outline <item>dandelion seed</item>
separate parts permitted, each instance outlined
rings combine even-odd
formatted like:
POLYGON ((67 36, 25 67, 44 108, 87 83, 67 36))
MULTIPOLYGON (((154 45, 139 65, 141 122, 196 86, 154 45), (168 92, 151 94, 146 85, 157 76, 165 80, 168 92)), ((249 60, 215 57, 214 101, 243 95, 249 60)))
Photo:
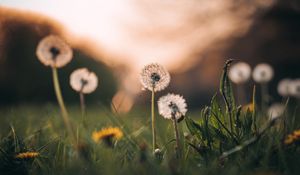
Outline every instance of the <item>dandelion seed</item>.
POLYGON ((166 69, 162 66, 158 64, 154 63, 152 64, 146 65, 142 70, 142 71, 140 74, 140 80, 143 87, 151 91, 154 89, 155 92, 160 91, 164 89, 169 85, 170 81, 170 75, 166 69))
POLYGON ((156 150, 155 148, 155 153, 158 154, 162 153, 162 152, 158 147, 156 150))
POLYGON ((71 61, 73 53, 72 54, 72 50, 60 37, 53 35, 49 35, 42 39, 39 43, 37 47, 36 53, 38 58, 44 65, 53 67, 58 68, 65 66, 65 65, 71 61))
POLYGON ((295 142, 300 140, 300 129, 298 130, 296 130, 292 133, 288 135, 287 136, 284 140, 284 144, 289 145, 295 142))
POLYGON ((274 103, 276 104, 271 105, 271 107, 269 107, 268 112, 270 119, 275 119, 282 116, 283 115, 285 110, 285 106, 284 105, 279 103, 274 103))
POLYGON ((24 153, 20 153, 15 156, 16 159, 31 159, 35 158, 39 156, 39 153, 37 152, 22 152, 24 153))
POLYGON ((110 146, 114 145, 112 143, 113 140, 120 140, 123 136, 123 132, 117 127, 107 127, 109 128, 104 128, 99 131, 94 131, 92 134, 92 139, 97 143, 102 140, 109 146, 110 146))
POLYGON ((167 94, 167 95, 162 97, 158 100, 158 104, 159 114, 163 116, 166 119, 171 119, 175 118, 178 121, 182 120, 184 116, 187 111, 187 106, 185 100, 182 96, 173 94, 167 94))
POLYGON ((280 96, 281 95, 283 97, 287 97, 291 95, 291 90, 292 80, 288 79, 285 79, 281 80, 278 84, 277 90, 280 96))
POLYGON ((300 79, 295 79, 297 80, 293 80, 291 83, 290 91, 291 95, 292 96, 298 98, 300 98, 300 79))
POLYGON ((230 70, 229 71, 229 77, 231 81, 237 84, 241 84, 247 82, 249 79, 251 75, 251 68, 248 63, 243 62, 239 62, 231 66, 230 70))
POLYGON ((70 84, 73 89, 78 92, 83 92, 81 93, 87 94, 92 93, 97 88, 98 84, 98 79, 95 73, 90 71, 86 68, 81 68, 72 72, 72 73, 70 76, 70 84))
POLYGON ((270 65, 265 63, 260 63, 262 64, 258 64, 253 71, 253 77, 254 81, 256 81, 258 83, 266 83, 270 81, 273 77, 274 73, 273 69, 270 65))

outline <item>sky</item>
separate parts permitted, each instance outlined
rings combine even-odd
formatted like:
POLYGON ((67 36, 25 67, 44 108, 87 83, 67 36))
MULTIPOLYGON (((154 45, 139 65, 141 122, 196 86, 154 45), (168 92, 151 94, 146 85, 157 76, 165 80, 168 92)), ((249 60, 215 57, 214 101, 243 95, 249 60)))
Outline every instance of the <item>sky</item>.
POLYGON ((105 0, 0 0, 0 5, 41 13, 55 19, 64 25, 69 31, 75 35, 88 38, 96 43, 95 47, 102 51, 100 59, 108 64, 113 63, 125 64, 133 70, 138 70, 144 65, 151 62, 158 62, 170 69, 185 70, 192 66, 201 59, 201 53, 216 43, 227 38, 239 36, 246 32, 252 22, 250 16, 257 12, 258 8, 262 9, 271 5, 274 0, 264 0, 242 1, 238 3, 234 0, 191 0, 187 1, 155 0, 151 1, 143 0, 113 0, 109 1, 105 0))

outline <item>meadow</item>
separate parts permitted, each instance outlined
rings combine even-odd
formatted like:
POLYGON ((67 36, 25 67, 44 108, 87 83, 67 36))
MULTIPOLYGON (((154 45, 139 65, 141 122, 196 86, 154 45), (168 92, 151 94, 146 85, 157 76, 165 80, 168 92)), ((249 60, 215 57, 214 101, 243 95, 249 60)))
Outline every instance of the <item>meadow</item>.
MULTIPOLYGON (((299 152, 300 126, 298 110, 299 100, 295 97, 289 95, 273 108, 268 101, 265 90, 266 83, 259 75, 256 79, 263 83, 253 86, 252 92, 247 92, 252 96, 250 104, 244 105, 238 105, 239 98, 233 89, 233 83, 238 84, 249 78, 246 67, 237 72, 236 77, 229 72, 231 65, 237 61, 229 60, 224 64, 223 72, 220 76, 220 86, 211 100, 210 104, 194 111, 188 111, 188 105, 183 97, 172 93, 162 97, 156 97, 155 92, 162 90, 170 83, 170 75, 164 68, 157 64, 146 65, 141 74, 141 82, 151 97, 150 108, 138 107, 126 114, 119 114, 112 104, 113 111, 107 106, 99 104, 87 105, 84 98, 85 94, 91 93, 96 89, 98 81, 97 77, 86 69, 75 70, 70 77, 70 83, 72 87, 79 95, 78 105, 69 106, 64 104, 63 95, 60 90, 58 68, 61 68, 71 60, 72 56, 71 49, 57 38, 51 38, 49 43, 39 45, 37 49, 37 56, 43 64, 52 69, 54 90, 59 104, 37 105, 24 105, 1 108, 0 137, 0 174, 7 174, 275 174, 298 174, 300 170, 299 164, 300 160, 299 152), (261 88, 262 94, 256 93, 261 88)), ((263 77, 267 77, 268 70, 263 73, 263 77)))

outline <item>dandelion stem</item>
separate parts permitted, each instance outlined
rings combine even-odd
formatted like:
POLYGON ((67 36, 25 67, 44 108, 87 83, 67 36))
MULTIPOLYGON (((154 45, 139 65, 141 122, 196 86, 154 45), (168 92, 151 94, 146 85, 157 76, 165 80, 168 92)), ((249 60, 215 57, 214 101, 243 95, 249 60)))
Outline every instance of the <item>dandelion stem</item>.
POLYGON ((79 94, 80 98, 80 103, 81 109, 82 119, 85 120, 86 113, 85 106, 85 100, 84 95, 81 90, 79 94))
POLYGON ((64 120, 64 123, 70 135, 73 137, 74 141, 76 141, 76 134, 75 134, 69 119, 69 116, 63 100, 63 98, 61 93, 59 81, 58 77, 57 68, 53 67, 52 70, 53 75, 53 79, 54 87, 58 103, 60 107, 63 120, 64 120))
POLYGON ((151 112, 152 128, 152 139, 153 153, 155 152, 156 146, 156 135, 155 120, 155 94, 154 87, 153 85, 152 90, 151 106, 151 112))
POLYGON ((256 107, 256 86, 253 87, 252 101, 252 105, 253 109, 252 113, 253 123, 255 133, 259 132, 257 130, 257 120, 256 116, 257 118, 256 107))
POLYGON ((180 156, 181 149, 180 151, 180 149, 179 136, 177 122, 175 116, 174 116, 172 120, 173 121, 173 125, 175 133, 173 134, 175 134, 176 142, 175 150, 177 158, 181 157, 180 156))
POLYGON ((262 97, 261 103, 261 107, 263 112, 265 112, 267 104, 268 104, 268 97, 269 99, 268 92, 268 87, 267 83, 262 83, 261 86, 261 99, 262 97))
POLYGON ((247 103, 247 97, 245 92, 246 88, 245 84, 240 84, 237 88, 236 87, 238 96, 237 100, 238 98, 238 103, 241 105, 245 105, 243 104, 247 103))

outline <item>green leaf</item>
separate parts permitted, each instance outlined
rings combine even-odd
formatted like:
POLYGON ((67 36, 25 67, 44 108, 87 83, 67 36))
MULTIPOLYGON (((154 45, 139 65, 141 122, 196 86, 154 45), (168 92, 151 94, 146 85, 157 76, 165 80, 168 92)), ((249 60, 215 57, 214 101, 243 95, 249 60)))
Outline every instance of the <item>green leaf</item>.
POLYGON ((233 61, 231 58, 230 60, 226 61, 225 65, 223 69, 222 77, 220 83, 220 92, 225 102, 228 112, 231 113, 235 110, 235 101, 234 97, 233 92, 231 81, 230 81, 228 76, 228 72, 230 65, 233 61))
POLYGON ((188 117, 185 117, 185 120, 187 127, 192 135, 197 137, 197 138, 201 140, 202 138, 203 140, 203 130, 201 126, 193 120, 188 117))

